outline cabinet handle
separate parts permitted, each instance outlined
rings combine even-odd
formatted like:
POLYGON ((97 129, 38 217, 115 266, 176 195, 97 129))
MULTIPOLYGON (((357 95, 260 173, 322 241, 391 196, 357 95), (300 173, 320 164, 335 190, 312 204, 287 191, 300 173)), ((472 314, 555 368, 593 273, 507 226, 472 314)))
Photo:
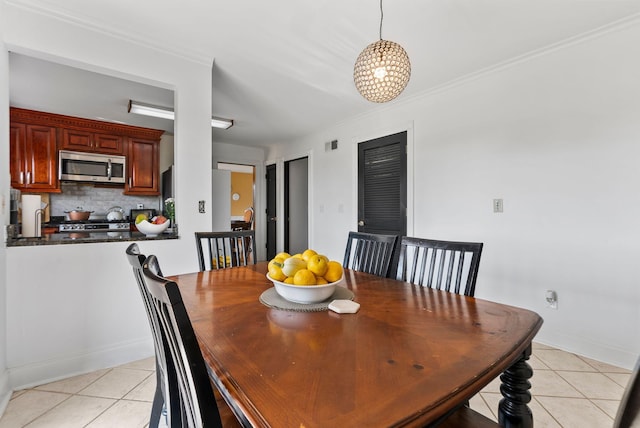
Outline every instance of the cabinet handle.
POLYGON ((26 184, 33 184, 32 181, 31 172, 27 172, 26 177, 26 184))
POLYGON ((24 184, 24 171, 20 171, 19 178, 19 182, 20 184, 24 184))

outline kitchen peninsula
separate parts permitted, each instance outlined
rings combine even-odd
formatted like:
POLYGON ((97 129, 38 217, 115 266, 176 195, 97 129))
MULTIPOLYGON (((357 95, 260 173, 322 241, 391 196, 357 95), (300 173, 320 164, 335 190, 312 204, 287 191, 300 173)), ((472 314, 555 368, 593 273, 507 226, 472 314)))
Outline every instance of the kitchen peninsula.
POLYGON ((106 243, 111 242, 136 241, 178 239, 178 234, 174 232, 163 233, 153 237, 147 236, 141 232, 133 231, 115 231, 111 232, 87 232, 65 233, 58 233, 44 234, 40 237, 13 237, 7 233, 7 247, 18 247, 33 246, 90 243, 106 243))

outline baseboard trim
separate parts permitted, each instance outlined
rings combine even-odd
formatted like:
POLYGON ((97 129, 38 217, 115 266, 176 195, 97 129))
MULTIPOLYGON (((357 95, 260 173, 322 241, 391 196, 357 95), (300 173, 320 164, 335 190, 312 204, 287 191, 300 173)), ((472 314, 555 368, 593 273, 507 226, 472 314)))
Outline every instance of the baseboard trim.
POLYGON ((66 356, 61 358, 14 367, 8 368, 8 388, 15 390, 25 389, 70 377, 120 365, 133 361, 150 357, 154 355, 153 343, 151 339, 145 339, 119 344, 119 345, 82 354, 66 356))
POLYGON ((635 354, 630 350, 615 348, 605 344, 593 342, 585 338, 559 332, 554 332, 548 331, 543 328, 533 341, 592 359, 629 370, 633 370, 639 355, 635 354))

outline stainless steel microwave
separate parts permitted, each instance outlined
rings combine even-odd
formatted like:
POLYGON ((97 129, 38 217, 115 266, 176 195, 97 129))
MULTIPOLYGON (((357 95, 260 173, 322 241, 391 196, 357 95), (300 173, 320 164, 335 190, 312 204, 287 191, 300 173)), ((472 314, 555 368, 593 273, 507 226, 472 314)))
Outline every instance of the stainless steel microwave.
POLYGON ((59 180, 64 181, 97 182, 102 183, 125 184, 126 160, 125 156, 110 155, 59 150, 59 180))

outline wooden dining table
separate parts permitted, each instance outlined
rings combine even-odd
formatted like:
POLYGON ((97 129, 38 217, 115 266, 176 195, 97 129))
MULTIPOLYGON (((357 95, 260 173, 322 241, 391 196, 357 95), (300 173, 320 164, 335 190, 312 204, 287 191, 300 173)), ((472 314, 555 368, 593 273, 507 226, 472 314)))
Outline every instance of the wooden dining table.
POLYGON ((260 295, 273 285, 266 277, 267 263, 171 276, 178 285, 212 379, 245 425, 261 427, 343 427, 430 426, 445 417, 500 375, 503 398, 498 409, 500 425, 511 427, 532 427, 532 416, 528 407, 531 369, 527 362, 531 352, 531 343, 542 324, 541 316, 529 310, 427 288, 346 269, 343 284, 361 306, 356 314, 340 314, 327 310, 313 312, 277 309, 260 302, 260 295))

